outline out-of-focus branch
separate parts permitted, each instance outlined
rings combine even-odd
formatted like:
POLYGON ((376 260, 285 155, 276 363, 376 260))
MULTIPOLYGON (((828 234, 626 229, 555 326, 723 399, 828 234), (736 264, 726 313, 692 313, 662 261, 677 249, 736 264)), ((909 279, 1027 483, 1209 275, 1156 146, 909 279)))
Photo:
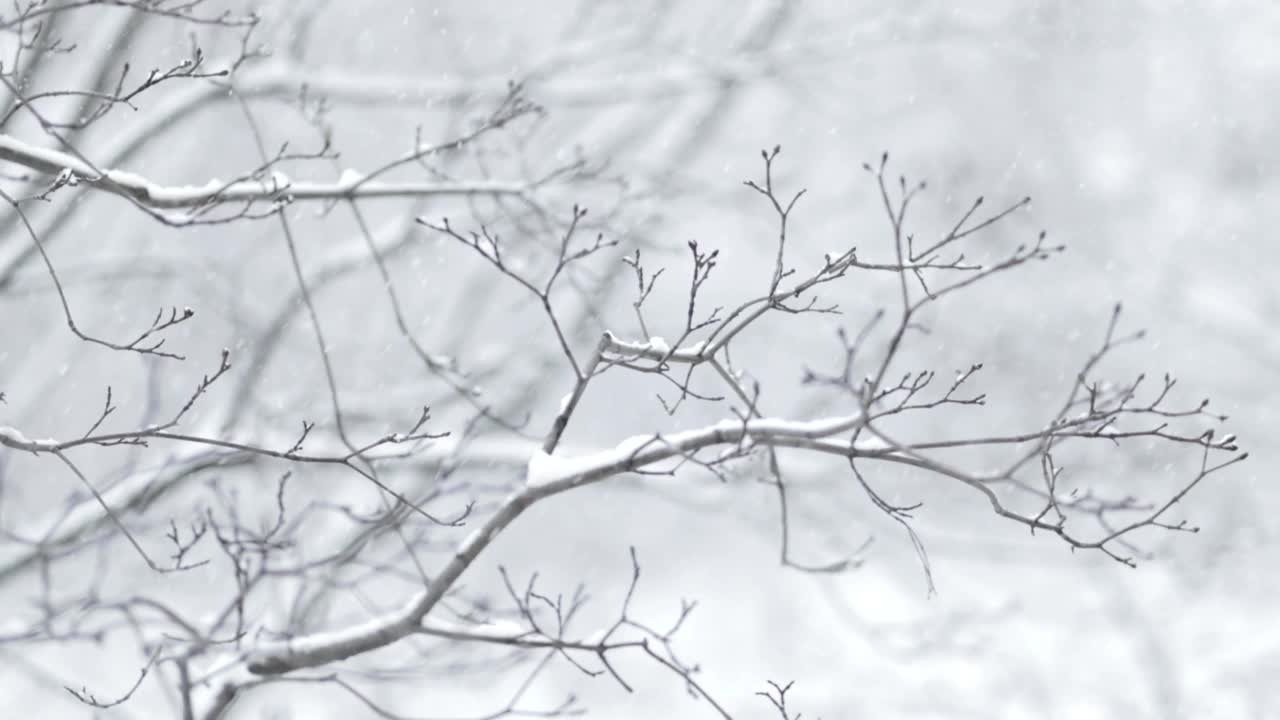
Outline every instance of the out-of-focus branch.
POLYGON ((10 15, 0 16, 0 29, 11 30, 28 23, 37 24, 52 15, 67 13, 79 9, 99 7, 118 9, 126 9, 172 19, 189 24, 235 27, 253 26, 259 20, 255 14, 238 15, 228 10, 215 15, 203 15, 194 11, 204 4, 204 0, 55 0, 51 2, 36 0, 14 3, 14 12, 10 15))
MULTIPOLYGON (((750 81, 770 74, 779 61, 763 53, 745 53, 733 57, 696 61, 673 58, 673 62, 636 68, 624 73, 612 67, 600 77, 587 72, 563 72, 542 78, 536 68, 525 78, 527 86, 545 103, 557 107, 582 107, 635 104, 688 95, 718 92, 725 83, 750 81)), ((368 105, 423 103, 438 106, 499 99, 505 93, 510 75, 496 75, 443 80, 419 75, 397 75, 333 68, 316 69, 298 65, 288 60, 276 58, 252 68, 237 86, 248 97, 261 96, 294 97, 300 86, 337 102, 368 105)))

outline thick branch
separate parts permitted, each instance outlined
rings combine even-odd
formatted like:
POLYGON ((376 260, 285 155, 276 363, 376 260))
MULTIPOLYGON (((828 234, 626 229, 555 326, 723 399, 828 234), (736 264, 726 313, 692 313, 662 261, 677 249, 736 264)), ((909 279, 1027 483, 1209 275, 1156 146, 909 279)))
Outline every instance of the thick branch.
POLYGON ((526 184, 494 181, 438 182, 372 182, 357 173, 349 173, 333 183, 293 181, 279 172, 263 180, 242 180, 229 183, 214 179, 201 186, 165 186, 133 173, 110 169, 100 172, 72 154, 31 145, 8 135, 0 135, 0 158, 40 172, 55 174, 69 172, 74 175, 74 182, 132 199, 145 206, 160 209, 205 207, 212 204, 236 202, 262 202, 341 199, 487 195, 522 196, 530 190, 526 184))

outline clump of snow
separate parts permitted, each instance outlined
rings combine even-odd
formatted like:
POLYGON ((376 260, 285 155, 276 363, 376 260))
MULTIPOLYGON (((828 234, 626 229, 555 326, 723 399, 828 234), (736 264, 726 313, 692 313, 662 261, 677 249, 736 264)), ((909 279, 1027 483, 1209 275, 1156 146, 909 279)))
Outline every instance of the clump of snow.
MULTIPOLYGON (((148 183, 146 187, 148 195, 153 201, 178 203, 199 201, 226 190, 226 184, 218 178, 213 178, 201 186, 192 186, 188 185, 168 187, 163 187, 148 183)), ((116 175, 113 170, 112 177, 116 175)))
POLYGON ((151 183, 140 175, 126 171, 112 169, 105 172, 106 176, 112 181, 121 185, 138 188, 144 188, 150 190, 151 183))
POLYGON ((526 484, 530 486, 537 486, 544 485, 557 478, 561 467, 560 459, 554 457, 543 451, 539 450, 529 460, 526 473, 526 484))
POLYGON ((342 171, 338 180, 338 184, 345 187, 351 187, 363 180, 365 176, 361 173, 351 168, 347 168, 342 171))
POLYGON ((59 444, 56 439, 50 438, 33 440, 28 438, 18 429, 8 426, 0 426, 0 445, 5 445, 16 448, 35 451, 44 450, 52 450, 59 444))
POLYGON ((574 457, 557 457, 541 451, 534 454, 528 464, 526 474, 526 486, 533 488, 545 487, 563 481, 586 476, 606 468, 626 462, 630 452, 624 453, 615 448, 603 451, 574 457))
POLYGON ((658 336, 650 338, 648 342, 650 348, 654 351, 663 354, 669 354, 671 350, 669 345, 665 339, 658 336))
POLYGON ((656 441, 657 436, 650 434, 645 435, 636 435, 630 436, 624 439, 617 444, 616 449, 618 452, 629 455, 656 441))
POLYGON ((11 444, 21 446, 29 446, 31 442, 23 433, 15 428, 6 426, 0 426, 0 440, 4 440, 4 444, 11 444))

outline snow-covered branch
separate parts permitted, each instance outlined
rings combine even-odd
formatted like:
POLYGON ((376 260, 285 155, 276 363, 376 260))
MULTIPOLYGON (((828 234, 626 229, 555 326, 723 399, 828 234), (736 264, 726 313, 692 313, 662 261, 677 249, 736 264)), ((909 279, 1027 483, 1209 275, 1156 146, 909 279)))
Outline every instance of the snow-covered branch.
POLYGON ((202 185, 165 185, 131 172, 112 169, 98 170, 71 153, 36 146, 7 135, 0 135, 0 158, 33 170, 54 175, 62 174, 67 185, 81 184, 130 198, 147 207, 159 209, 196 208, 221 203, 240 203, 438 196, 521 196, 530 190, 527 184, 496 181, 437 182, 433 181, 367 181, 364 176, 353 171, 333 182, 295 181, 278 171, 266 178, 229 181, 210 179, 202 185))
POLYGON ((254 674, 270 675, 324 665, 389 644, 418 631, 421 622, 485 548, 530 505, 547 497, 629 471, 641 471, 658 462, 684 457, 718 446, 740 447, 747 440, 766 445, 773 443, 801 446, 840 434, 852 433, 863 423, 861 414, 807 421, 768 418, 744 422, 729 420, 698 429, 665 435, 641 436, 626 439, 610 450, 565 459, 539 452, 529 461, 525 487, 505 500, 501 507, 459 545, 446 565, 433 577, 426 590, 397 610, 353 628, 308 635, 255 648, 246 662, 254 674))

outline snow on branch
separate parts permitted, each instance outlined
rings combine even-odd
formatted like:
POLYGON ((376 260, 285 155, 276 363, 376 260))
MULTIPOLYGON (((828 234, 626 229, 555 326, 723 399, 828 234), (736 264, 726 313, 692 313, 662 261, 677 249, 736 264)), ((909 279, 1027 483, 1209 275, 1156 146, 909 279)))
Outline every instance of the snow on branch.
MULTIPOLYGON (((703 428, 675 433, 634 436, 626 439, 613 448, 591 454, 567 458, 539 452, 530 461, 526 482, 530 488, 540 493, 550 494, 629 470, 639 469, 656 462, 686 455, 711 446, 729 444, 736 445, 745 441, 770 445, 775 444, 804 447, 811 441, 821 440, 841 433, 852 433, 864 423, 861 412, 850 415, 826 418, 810 421, 800 421, 777 418, 763 418, 747 420, 725 420, 703 428)), ((833 443, 829 445, 814 444, 813 449, 850 454, 857 451, 850 443, 833 443)))
POLYGON ((817 446, 817 441, 842 433, 850 433, 860 427, 864 417, 860 413, 805 422, 771 418, 748 421, 725 420, 703 428, 665 435, 639 436, 626 439, 612 449, 571 458, 558 458, 540 450, 529 462, 525 488, 511 495, 497 512, 469 535, 442 571, 434 577, 426 591, 418 594, 405 607, 360 625, 336 631, 327 631, 258 647, 247 660, 251 673, 273 675, 327 664, 392 643, 418 630, 418 625, 482 550, 528 507, 540 499, 625 472, 643 470, 654 463, 675 458, 685 458, 713 446, 741 447, 747 437, 764 444, 775 443, 803 447, 809 444, 846 455, 855 452, 850 442, 817 446))
POLYGON ((131 198, 145 206, 158 209, 195 208, 223 202, 265 202, 367 198, 492 195, 519 196, 529 191, 527 184, 486 180, 454 182, 412 181, 399 182, 367 181, 357 172, 345 173, 337 182, 294 181, 282 173, 276 172, 263 179, 249 179, 230 182, 212 179, 202 185, 162 185, 132 172, 110 169, 100 172, 72 154, 32 145, 11 136, 0 134, 0 158, 41 172, 62 176, 67 185, 85 184, 104 191, 131 198))

